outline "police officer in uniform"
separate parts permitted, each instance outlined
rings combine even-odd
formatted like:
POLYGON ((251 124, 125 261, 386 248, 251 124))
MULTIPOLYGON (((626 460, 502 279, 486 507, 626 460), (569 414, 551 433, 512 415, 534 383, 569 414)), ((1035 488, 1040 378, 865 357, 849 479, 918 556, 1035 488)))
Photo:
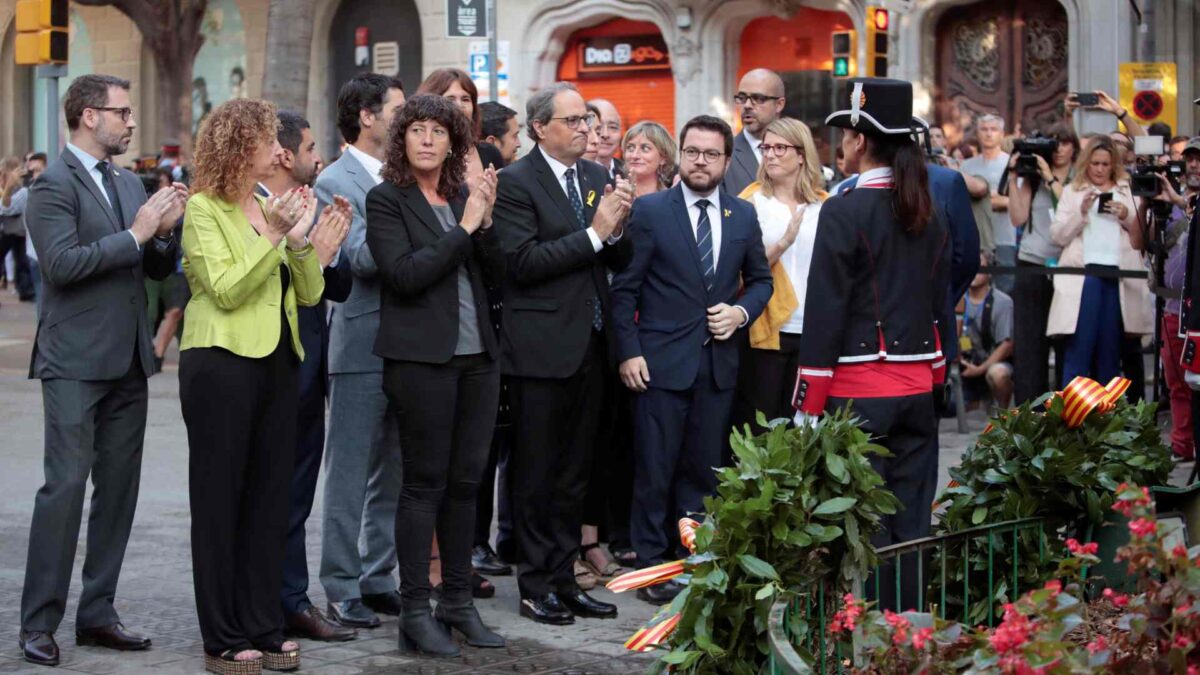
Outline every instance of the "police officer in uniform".
POLYGON ((804 313, 807 329, 801 341, 794 403, 800 423, 851 404, 864 430, 890 450, 891 457, 874 457, 871 462, 903 506, 900 512, 887 518, 872 543, 877 547, 928 536, 937 470, 937 427, 932 390, 943 382, 945 366, 937 324, 944 311, 949 284, 951 244, 945 216, 937 211, 930 196, 924 156, 916 138, 921 129, 912 115, 912 86, 910 82, 879 78, 849 79, 849 108, 829 115, 826 124, 844 128, 841 146, 847 158, 856 160, 861 172, 855 188, 825 202, 820 215, 804 313))

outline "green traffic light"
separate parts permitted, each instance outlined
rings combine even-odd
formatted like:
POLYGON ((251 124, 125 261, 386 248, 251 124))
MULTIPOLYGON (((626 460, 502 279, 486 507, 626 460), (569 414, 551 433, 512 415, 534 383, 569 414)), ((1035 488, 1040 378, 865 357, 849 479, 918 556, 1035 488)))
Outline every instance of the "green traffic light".
POLYGON ((836 77, 848 77, 850 69, 849 64, 849 59, 846 57, 836 57, 833 61, 833 75, 836 77))

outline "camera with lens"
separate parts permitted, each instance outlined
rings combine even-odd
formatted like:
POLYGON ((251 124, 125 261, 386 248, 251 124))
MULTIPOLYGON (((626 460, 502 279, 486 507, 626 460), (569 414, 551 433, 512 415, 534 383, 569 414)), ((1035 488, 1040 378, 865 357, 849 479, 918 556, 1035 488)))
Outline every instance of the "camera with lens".
POLYGON ((1176 191, 1179 191, 1186 168, 1185 161, 1170 161, 1162 165, 1140 164, 1133 168, 1130 177, 1131 192, 1133 196, 1143 198, 1152 198, 1159 195, 1161 191, 1161 185, 1158 179, 1159 174, 1165 175, 1176 191))
POLYGON ((1041 174, 1036 159, 1040 155, 1049 165, 1052 161, 1053 155, 1058 146, 1058 141, 1053 138, 1037 135, 1026 138, 1018 139, 1014 142, 1014 151, 1018 156, 1014 171, 1017 175, 1023 177, 1035 177, 1041 174))

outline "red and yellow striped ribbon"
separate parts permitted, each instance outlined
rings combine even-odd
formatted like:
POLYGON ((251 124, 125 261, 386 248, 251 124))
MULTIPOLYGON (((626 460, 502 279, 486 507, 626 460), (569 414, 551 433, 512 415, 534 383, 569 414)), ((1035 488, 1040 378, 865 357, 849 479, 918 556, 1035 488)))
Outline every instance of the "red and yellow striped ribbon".
MULTIPOLYGON (((607 584, 607 588, 615 593, 642 588, 666 582, 685 572, 685 561, 678 560, 630 572, 615 578, 607 584)), ((680 613, 670 613, 669 606, 664 607, 648 622, 623 644, 628 650, 640 652, 648 651, 660 644, 674 631, 680 620, 680 613)), ((696 530, 700 527, 700 523, 690 518, 681 518, 678 527, 681 542, 691 553, 695 553, 696 530)))
POLYGON ((649 651, 664 641, 676 629, 681 617, 679 613, 668 613, 665 608, 653 618, 624 643, 625 648, 632 651, 643 652, 649 651))
POLYGON ((678 525, 681 542, 688 551, 695 554, 695 531, 700 527, 700 523, 690 518, 681 518, 678 525))
POLYGON ((638 589, 663 583, 680 575, 684 570, 684 560, 678 560, 628 572, 613 579, 605 586, 610 590, 616 593, 638 589))

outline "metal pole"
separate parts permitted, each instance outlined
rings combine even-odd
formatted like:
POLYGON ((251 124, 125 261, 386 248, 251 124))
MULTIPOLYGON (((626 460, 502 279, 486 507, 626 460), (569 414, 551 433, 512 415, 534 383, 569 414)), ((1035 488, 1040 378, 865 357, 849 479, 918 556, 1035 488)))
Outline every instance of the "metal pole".
POLYGON ((498 65, 497 0, 487 0, 487 21, 489 65, 489 100, 495 102, 499 101, 498 65))
POLYGON ((67 66, 63 64, 38 65, 35 72, 38 78, 45 79, 47 84, 47 96, 46 103, 48 119, 47 124, 47 154, 54 158, 59 151, 59 126, 58 121, 59 99, 59 78, 67 76, 67 66))

